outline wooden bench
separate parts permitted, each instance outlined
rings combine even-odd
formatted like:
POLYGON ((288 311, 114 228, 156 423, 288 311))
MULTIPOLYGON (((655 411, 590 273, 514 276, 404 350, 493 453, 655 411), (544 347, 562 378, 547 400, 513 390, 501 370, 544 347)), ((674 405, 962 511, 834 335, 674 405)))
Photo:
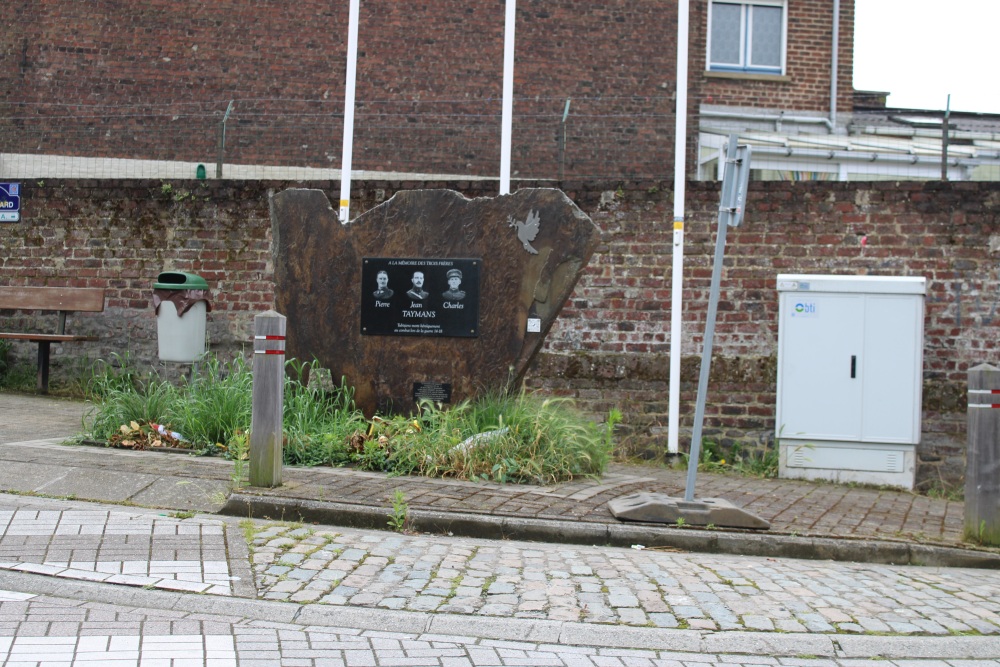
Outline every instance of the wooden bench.
POLYGON ((100 288, 37 287, 0 287, 0 310, 24 310, 54 312, 59 311, 57 332, 52 334, 38 333, 0 332, 0 339, 13 339, 38 342, 38 371, 37 388, 42 393, 47 393, 48 389, 50 346, 52 342, 85 341, 99 340, 96 336, 85 336, 66 334, 66 315, 72 312, 103 312, 105 290, 100 288))

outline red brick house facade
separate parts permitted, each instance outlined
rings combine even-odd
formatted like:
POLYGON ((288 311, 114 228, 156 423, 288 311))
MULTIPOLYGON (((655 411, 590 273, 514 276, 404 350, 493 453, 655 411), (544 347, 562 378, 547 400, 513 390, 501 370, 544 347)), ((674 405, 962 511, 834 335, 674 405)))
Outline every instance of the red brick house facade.
MULTIPOLYGON (((225 160, 240 163, 339 168, 346 61, 348 2, 167 2, 163 0, 123 3, 110 0, 17 2, 7 8, 0 40, 0 153, 97 156, 214 162, 218 150, 220 121, 234 100, 226 131, 225 160)), ((513 169, 514 178, 666 178, 672 169, 676 65, 677 3, 646 0, 605 2, 521 0, 517 7, 513 169)), ((360 13, 355 169, 493 175, 498 171, 504 2, 442 0, 422 3, 363 0, 360 13)), ((829 116, 834 5, 839 4, 837 112, 851 111, 853 2, 846 0, 690 0, 689 127, 694 128, 701 106, 829 116), (735 19, 715 22, 716 43, 746 52, 747 67, 713 64, 707 51, 711 13, 735 19), (760 72, 752 58, 767 36, 769 57, 781 59, 779 68, 760 72)))

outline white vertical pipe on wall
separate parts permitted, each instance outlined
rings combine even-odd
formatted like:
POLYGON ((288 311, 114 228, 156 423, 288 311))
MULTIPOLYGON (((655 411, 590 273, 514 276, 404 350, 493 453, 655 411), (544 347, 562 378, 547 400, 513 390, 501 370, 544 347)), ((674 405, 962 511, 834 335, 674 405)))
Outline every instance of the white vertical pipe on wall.
POLYGON ((831 68, 830 101, 830 111, 831 133, 836 133, 837 115, 839 49, 840 0, 834 0, 833 14, 832 41, 831 68))
POLYGON ((672 279, 668 422, 668 453, 679 453, 679 415, 682 332, 683 258, 686 163, 687 123, 689 0, 678 0, 677 66, 675 136, 672 279))
POLYGON ((339 217, 340 223, 346 223, 349 219, 354 124, 356 69, 358 41, 359 6, 360 0, 350 0, 345 99, 344 125, 339 217))
POLYGON ((506 0, 503 76, 502 122, 501 147, 500 186, 499 195, 505 195, 510 193, 511 143, 514 72, 514 56, 516 13, 516 0, 506 0))

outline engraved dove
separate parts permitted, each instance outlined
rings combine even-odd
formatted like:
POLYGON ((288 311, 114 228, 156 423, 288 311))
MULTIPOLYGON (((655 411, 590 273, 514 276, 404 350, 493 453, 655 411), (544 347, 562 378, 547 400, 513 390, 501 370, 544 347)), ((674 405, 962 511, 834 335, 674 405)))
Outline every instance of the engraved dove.
POLYGON ((532 254, 538 254, 537 250, 529 243, 534 240, 538 234, 540 221, 540 215, 532 209, 524 222, 515 220, 512 216, 508 216, 508 226, 517 228, 517 237, 522 243, 525 250, 532 254))

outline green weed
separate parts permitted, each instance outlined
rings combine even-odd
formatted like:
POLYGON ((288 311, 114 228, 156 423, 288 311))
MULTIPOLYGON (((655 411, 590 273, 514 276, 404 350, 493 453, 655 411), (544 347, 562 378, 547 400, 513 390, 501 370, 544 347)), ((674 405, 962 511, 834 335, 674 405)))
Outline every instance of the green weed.
POLYGON ((209 355, 199 366, 198 372, 180 386, 181 399, 176 402, 171 422, 173 430, 180 432, 188 441, 203 446, 211 446, 226 442, 238 431, 249 431, 252 409, 252 373, 245 360, 239 357, 227 363, 209 355))
POLYGON ((288 361, 288 372, 285 383, 284 404, 284 429, 286 442, 283 450, 284 462, 290 465, 323 465, 342 466, 350 461, 349 441, 356 433, 364 433, 367 425, 363 415, 354 405, 352 388, 348 387, 342 378, 340 386, 327 391, 315 383, 311 386, 306 379, 320 368, 317 361, 305 365, 293 359, 288 361))
POLYGON ((920 489, 923 494, 930 498, 943 500, 956 501, 960 502, 964 500, 964 486, 960 485, 949 485, 942 481, 934 481, 927 485, 926 488, 920 489))
POLYGON ((974 542, 976 544, 983 547, 987 537, 987 528, 986 519, 980 521, 977 529, 966 528, 964 537, 966 541, 974 542))
POLYGON ((168 382, 151 375, 138 377, 131 366, 128 356, 113 355, 113 363, 101 361, 94 366, 86 388, 87 395, 95 403, 84 419, 90 424, 91 435, 96 439, 108 440, 117 435, 121 426, 135 422, 139 424, 171 424, 171 416, 175 413, 179 398, 177 389, 168 382))
MULTIPOLYGON (((779 470, 779 451, 777 443, 760 447, 746 448, 738 442, 728 446, 728 451, 716 441, 709 438, 703 438, 698 469, 704 472, 731 472, 739 475, 772 478, 777 477, 779 470)), ((685 468, 690 456, 683 452, 680 458, 685 468)))
POLYGON ((387 523, 395 532, 404 532, 408 523, 408 516, 409 508, 402 490, 396 489, 392 499, 392 510, 389 516, 387 523))
POLYGON ((233 461, 233 469, 231 473, 231 481, 233 489, 237 489, 242 488, 248 479, 249 445, 249 436, 247 433, 239 432, 231 437, 227 444, 226 457, 233 461))
POLYGON ((460 479, 544 483, 601 473, 610 459, 612 446, 607 434, 577 411, 569 400, 546 397, 521 392, 516 394, 493 393, 473 402, 463 402, 446 410, 430 402, 421 403, 419 417, 375 418, 355 459, 361 467, 401 474, 415 473, 431 476, 452 476, 460 479), (371 449, 375 443, 381 451, 381 455, 371 449))
POLYGON ((779 451, 777 443, 770 446, 765 445, 762 449, 755 449, 745 452, 737 442, 731 449, 732 468, 738 473, 751 476, 767 478, 777 478, 779 470, 779 451))

